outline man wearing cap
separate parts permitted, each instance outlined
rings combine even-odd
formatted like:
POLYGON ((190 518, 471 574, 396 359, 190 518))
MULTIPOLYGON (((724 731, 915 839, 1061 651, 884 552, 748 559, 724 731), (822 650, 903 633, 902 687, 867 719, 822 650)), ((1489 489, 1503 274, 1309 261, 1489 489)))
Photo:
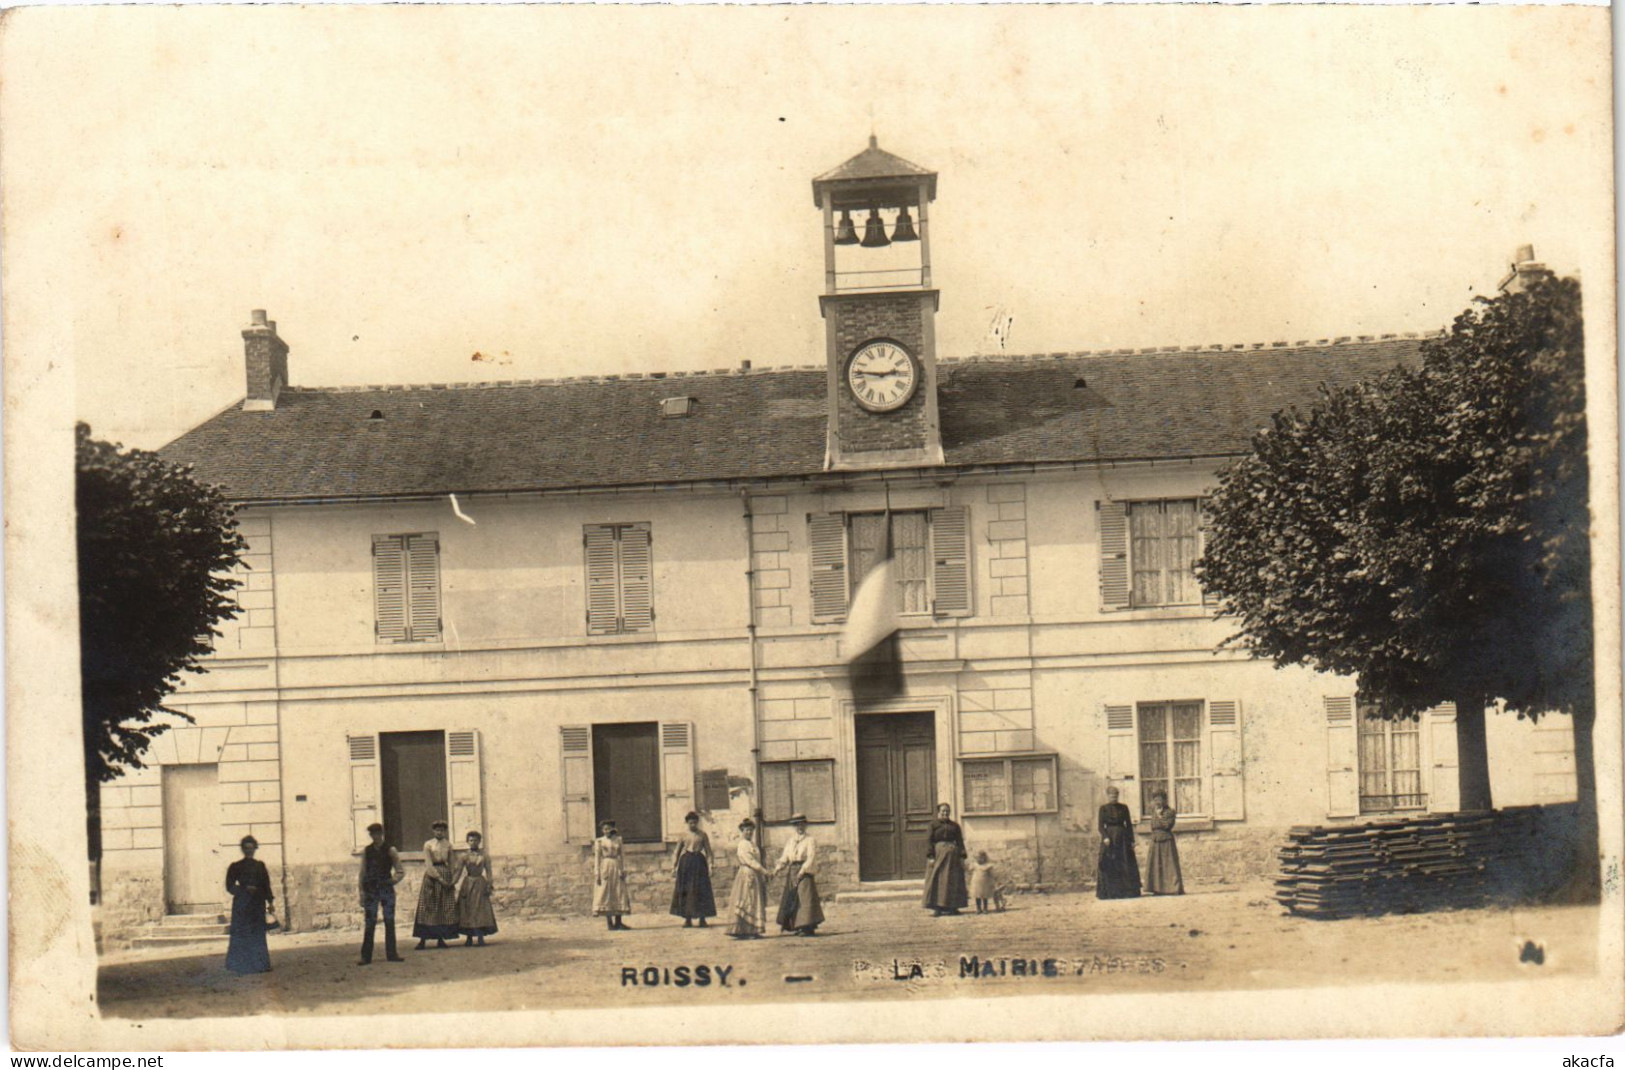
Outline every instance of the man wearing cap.
POLYGON ((825 920, 821 909, 815 877, 816 865, 816 844, 806 832, 807 818, 799 813, 790 817, 793 835, 782 851, 775 873, 786 872, 786 883, 777 918, 781 931, 807 937, 815 936, 817 927, 825 920))
POLYGON ((372 960, 376 924, 381 909, 384 923, 386 959, 393 962, 405 961, 397 952, 395 924, 395 886, 405 875, 396 848, 385 843, 384 828, 380 823, 372 823, 367 829, 372 841, 362 852, 359 880, 360 901, 365 917, 365 927, 359 965, 369 965, 372 960))

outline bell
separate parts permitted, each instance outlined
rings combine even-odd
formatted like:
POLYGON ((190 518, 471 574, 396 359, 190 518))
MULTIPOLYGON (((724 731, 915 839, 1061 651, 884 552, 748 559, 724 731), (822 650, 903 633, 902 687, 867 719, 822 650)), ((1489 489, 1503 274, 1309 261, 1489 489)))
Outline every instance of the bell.
POLYGON ((908 210, 905 205, 900 210, 892 237, 893 242, 911 242, 918 241, 919 237, 914 228, 912 220, 908 210))
POLYGON ((841 219, 838 225, 837 232, 832 242, 836 245, 849 245, 858 244, 859 240, 848 210, 843 210, 841 219))
POLYGON ((883 247, 890 244, 890 240, 886 234, 883 222, 877 209, 872 208, 866 223, 866 228, 864 236, 861 241, 861 245, 865 247, 883 247))

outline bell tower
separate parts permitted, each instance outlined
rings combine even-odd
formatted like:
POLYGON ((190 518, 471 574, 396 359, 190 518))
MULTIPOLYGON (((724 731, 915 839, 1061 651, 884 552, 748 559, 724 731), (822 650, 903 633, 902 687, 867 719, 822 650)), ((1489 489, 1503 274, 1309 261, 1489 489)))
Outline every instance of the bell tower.
POLYGON ((828 415, 825 469, 856 469, 937 465, 944 463, 939 429, 934 321, 940 293, 931 286, 929 205, 936 195, 936 174, 881 149, 872 135, 865 150, 812 182, 824 226, 825 286, 819 302, 826 329, 828 415))

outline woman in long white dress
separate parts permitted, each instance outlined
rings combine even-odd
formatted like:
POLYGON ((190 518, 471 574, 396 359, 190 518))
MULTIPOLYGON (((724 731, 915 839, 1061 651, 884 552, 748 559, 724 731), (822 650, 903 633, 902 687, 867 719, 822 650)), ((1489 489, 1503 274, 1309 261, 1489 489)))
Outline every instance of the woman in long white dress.
POLYGON ((753 839, 755 824, 750 818, 745 818, 739 826, 740 838, 737 848, 739 867, 735 877, 729 908, 731 921, 726 930, 730 936, 740 939, 754 939, 762 936, 767 920, 766 880, 769 874, 762 862, 759 851, 753 839))
POLYGON ((623 915, 631 911, 630 897, 625 878, 622 840, 614 821, 605 821, 600 823, 600 835, 593 843, 594 888, 593 914, 606 917, 607 928, 611 930, 625 930, 631 928, 622 921, 623 915))

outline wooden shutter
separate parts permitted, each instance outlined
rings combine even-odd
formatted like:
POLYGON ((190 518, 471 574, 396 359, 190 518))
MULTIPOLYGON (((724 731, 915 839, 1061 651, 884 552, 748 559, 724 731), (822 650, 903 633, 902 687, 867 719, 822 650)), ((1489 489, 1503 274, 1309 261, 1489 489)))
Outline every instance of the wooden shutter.
POLYGON ((660 729, 661 786, 663 799, 663 839, 673 842, 686 829, 685 818, 687 813, 694 809, 694 753, 692 724, 685 722, 661 722, 660 729))
POLYGON ((375 591, 375 635, 380 642, 401 642, 407 639, 407 569, 404 540, 401 536, 373 536, 373 564, 375 591))
POLYGON ((352 805, 353 849, 359 853, 372 841, 366 827, 380 821, 378 744, 377 736, 369 735, 347 736, 349 776, 352 805))
POLYGON ((593 777, 592 731, 589 725, 567 725, 560 728, 561 771, 560 780, 564 822, 565 842, 575 844, 590 844, 596 835, 596 822, 593 777))
POLYGON ((1422 716, 1422 729, 1431 752, 1428 809, 1434 812, 1452 812, 1460 809, 1460 776, 1455 703, 1447 702, 1426 711, 1422 716))
POLYGON ((1210 773, 1212 788, 1212 816, 1216 819, 1241 819, 1245 817, 1241 724, 1241 702, 1236 699, 1208 701, 1208 729, 1210 748, 1210 773))
POLYGON ((962 617, 971 615, 973 607, 970 574, 970 540, 967 508, 962 505, 930 510, 930 530, 933 559, 933 614, 945 617, 962 617))
POLYGON ((414 642, 437 641, 441 634, 441 603, 438 538, 434 533, 403 536, 408 574, 408 638, 414 642))
POLYGON ((616 630, 620 616, 619 582, 616 547, 616 531, 611 525, 588 525, 584 531, 586 582, 586 613, 587 631, 589 635, 613 634, 616 630))
POLYGON ((847 607, 848 591, 846 561, 846 526, 844 513, 808 514, 809 531, 812 617, 814 623, 836 622, 844 619, 847 607))
POLYGON ((1349 696, 1323 698, 1327 732, 1328 817, 1357 817, 1359 805, 1358 745, 1355 700, 1349 696))
POLYGON ((1101 605, 1103 609, 1121 609, 1130 605, 1127 523, 1127 508, 1125 503, 1116 501, 1097 501, 1097 515, 1099 550, 1099 578, 1101 605))
POLYGON ((447 774, 450 835, 453 843, 460 846, 466 843, 467 834, 472 831, 483 832, 482 823, 481 759, 479 733, 474 730, 456 730, 447 732, 447 774))
POLYGON ((652 539, 650 523, 638 523, 617 527, 617 540, 619 551, 621 614, 620 630, 624 632, 645 632, 652 628, 654 620, 654 608, 652 602, 652 539))
MULTIPOLYGON (((1198 499, 1197 505, 1198 523, 1198 545, 1197 550, 1199 558, 1205 554, 1211 528, 1211 517, 1208 511, 1206 499, 1198 499)), ((1220 605, 1221 600, 1216 593, 1210 592, 1204 584, 1201 598, 1203 606, 1215 607, 1220 605)))
POLYGON ((1107 754, 1106 773, 1109 786, 1116 786, 1123 790, 1121 800, 1130 806, 1131 811, 1138 809, 1139 791, 1137 783, 1138 757, 1134 706, 1130 703, 1102 703, 1102 712, 1107 732, 1107 754))

